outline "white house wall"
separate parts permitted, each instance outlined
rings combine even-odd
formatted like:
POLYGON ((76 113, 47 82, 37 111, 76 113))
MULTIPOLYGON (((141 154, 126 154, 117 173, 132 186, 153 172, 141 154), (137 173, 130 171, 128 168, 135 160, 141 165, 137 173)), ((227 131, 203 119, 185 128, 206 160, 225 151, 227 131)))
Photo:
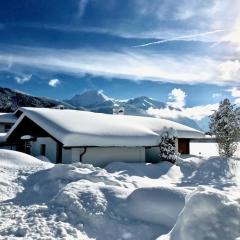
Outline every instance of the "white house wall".
POLYGON ((214 142, 204 142, 190 141, 190 153, 191 155, 202 156, 218 156, 218 148, 216 143, 214 142))
MULTIPOLYGON (((62 159, 63 163, 68 164, 70 164, 74 162, 73 160, 74 160, 72 156, 73 152, 74 149, 70 148, 71 149, 63 149, 62 152, 62 159)), ((76 163, 76 158, 75 161, 76 163)))
MULTIPOLYGON (((193 155, 206 157, 213 156, 219 156, 217 143, 213 141, 207 141, 205 142, 196 140, 192 140, 191 142, 190 140, 190 154, 193 155)), ((238 149, 236 153, 235 154, 236 157, 240 157, 240 142, 238 145, 238 149)))
MULTIPOLYGON (((106 165, 111 162, 119 162, 117 161, 126 162, 145 162, 145 148, 143 147, 93 147, 89 147, 84 155, 83 154, 82 161, 84 163, 93 164, 94 166, 98 166, 102 167, 106 165)), ((83 153, 84 149, 85 148, 72 148, 71 150, 67 149, 63 149, 63 163, 64 163, 79 162, 81 153, 83 153), (71 158, 71 162, 70 161, 71 158)))
POLYGON ((46 146, 46 156, 51 162, 55 163, 56 161, 56 152, 57 144, 52 138, 48 137, 40 137, 34 142, 32 142, 31 154, 34 156, 40 156, 41 154, 40 155, 41 144, 45 144, 46 146))

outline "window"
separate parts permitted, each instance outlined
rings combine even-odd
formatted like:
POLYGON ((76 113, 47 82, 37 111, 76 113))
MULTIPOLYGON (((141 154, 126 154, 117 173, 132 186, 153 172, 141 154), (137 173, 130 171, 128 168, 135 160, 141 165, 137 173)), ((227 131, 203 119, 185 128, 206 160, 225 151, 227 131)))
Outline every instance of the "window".
POLYGON ((4 129, 4 130, 6 133, 11 129, 12 125, 10 124, 5 124, 4 129))
POLYGON ((41 144, 40 147, 40 155, 42 156, 46 156, 46 145, 45 144, 41 144))

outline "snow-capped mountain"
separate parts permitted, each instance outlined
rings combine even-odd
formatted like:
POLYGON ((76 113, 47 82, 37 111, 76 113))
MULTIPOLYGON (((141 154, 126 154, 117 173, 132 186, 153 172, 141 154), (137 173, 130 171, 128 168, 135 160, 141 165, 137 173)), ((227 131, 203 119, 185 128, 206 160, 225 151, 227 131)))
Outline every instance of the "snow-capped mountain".
MULTIPOLYGON (((109 97, 103 94, 102 91, 93 90, 82 93, 76 95, 71 99, 65 101, 77 108, 83 107, 89 111, 105 113, 112 114, 115 108, 120 108, 124 109, 124 114, 129 115, 150 116, 147 110, 150 108, 159 109, 166 108, 168 104, 153 99, 145 96, 138 97, 127 100, 117 100, 109 97)), ((189 118, 184 117, 180 117, 176 119, 172 119, 170 115, 168 119, 169 119, 183 124, 194 128, 200 130, 202 130, 195 121, 189 118)), ((182 110, 176 109, 180 111, 182 110)))
POLYGON ((162 108, 166 107, 166 104, 162 102, 157 101, 145 96, 134 98, 127 100, 117 100, 109 97, 103 94, 102 91, 93 90, 85 92, 84 93, 75 95, 74 97, 69 100, 64 101, 72 105, 77 108, 82 107, 83 107, 91 111, 98 112, 113 114, 114 108, 119 107, 123 107, 124 109, 125 114, 134 115, 149 115, 145 112, 151 107, 156 108, 162 108))
POLYGON ((147 109, 151 107, 156 108, 161 108, 166 107, 166 104, 162 102, 157 101, 145 96, 141 96, 143 97, 139 97, 128 100, 128 102, 127 103, 135 106, 139 108, 147 110, 147 109))
POLYGON ((103 91, 90 90, 92 91, 87 91, 81 94, 78 94, 74 96, 74 97, 69 100, 67 100, 65 101, 72 105, 76 107, 91 107, 97 105, 102 104, 110 100, 111 102, 111 99, 106 96, 101 92, 103 91))
MULTIPOLYGON (((127 100, 117 100, 104 95, 102 91, 93 90, 85 92, 84 93, 75 95, 71 100, 60 101, 42 97, 38 97, 32 96, 28 94, 7 88, 0 88, 0 112, 11 112, 15 111, 18 107, 43 107, 52 108, 57 106, 62 105, 66 108, 83 110, 103 113, 112 114, 115 109, 124 109, 124 114, 128 115, 149 116, 148 109, 150 108, 159 109, 166 108, 167 104, 150 98, 145 96, 138 97, 127 100)), ((176 119, 172 119, 170 115, 168 119, 169 119, 197 129, 202 130, 197 123, 193 120, 189 118, 180 117, 176 119)))

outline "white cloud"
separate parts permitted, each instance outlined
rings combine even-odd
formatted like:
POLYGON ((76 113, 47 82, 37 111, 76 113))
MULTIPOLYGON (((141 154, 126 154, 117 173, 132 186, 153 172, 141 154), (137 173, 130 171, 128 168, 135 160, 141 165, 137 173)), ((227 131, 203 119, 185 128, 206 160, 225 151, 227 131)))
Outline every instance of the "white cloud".
POLYGON ((173 101, 171 101, 167 103, 167 107, 158 109, 152 108, 147 109, 147 113, 153 116, 160 118, 172 119, 174 120, 180 118, 187 118, 191 119, 195 121, 199 121, 209 116, 218 108, 219 104, 213 104, 203 105, 186 108, 185 105, 186 94, 183 90, 175 88, 169 94, 169 99, 173 101), (174 107, 175 109, 171 108, 174 107))
POLYGON ((197 121, 201 120, 206 117, 210 116, 213 112, 213 110, 215 110, 218 108, 219 104, 207 104, 209 105, 194 106, 196 107, 187 108, 183 108, 180 110, 172 110, 168 108, 160 109, 149 108, 148 110, 148 114, 149 114, 156 117, 163 118, 174 119, 187 117, 193 120, 197 120, 197 121))
POLYGON ((239 81, 240 79, 240 61, 238 60, 230 61, 232 60, 228 60, 223 62, 219 65, 220 76, 222 80, 227 81, 231 80, 235 80, 239 81))
MULTIPOLYGON (((151 5, 148 0, 135 0, 139 13, 144 16, 150 16, 157 19, 154 25, 159 31, 160 33, 167 28, 168 32, 158 39, 174 39, 180 36, 193 35, 205 32, 210 33, 210 35, 203 35, 202 39, 217 41, 222 38, 223 39, 231 33, 236 31, 232 28, 239 25, 239 10, 240 4, 239 0, 234 0, 230 1, 222 0, 202 1, 196 0, 181 0, 177 1, 173 0, 159 1, 151 1, 151 5), (223 31, 221 35, 217 34, 217 35, 213 33, 218 30, 223 31), (176 23, 168 25, 165 23, 168 21, 176 23), (226 8, 229 14, 226 17, 226 8)), ((154 32, 152 28, 150 32, 154 32)), ((239 33, 237 38, 239 40, 239 33)))
POLYGON ((49 80, 49 84, 48 82, 49 86, 53 87, 56 87, 60 84, 60 80, 58 79, 53 79, 49 80))
POLYGON ((182 109, 185 105, 185 99, 187 95, 186 94, 183 90, 175 88, 170 92, 172 93, 169 93, 169 100, 171 100, 167 103, 168 105, 169 106, 170 106, 174 108, 178 108, 182 109))
POLYGON ((234 87, 233 88, 226 90, 229 92, 230 92, 232 97, 235 98, 234 103, 236 104, 240 104, 240 88, 234 87))
POLYGON ((240 98, 240 88, 234 87, 228 90, 231 94, 231 96, 236 98, 240 98))
POLYGON ((98 76, 113 77, 117 77, 125 79, 142 80, 149 80, 167 82, 191 84, 202 83, 216 84, 220 85, 229 84, 239 84, 240 76, 240 60, 230 61, 223 61, 214 59, 206 56, 181 55, 167 55, 143 51, 135 48, 117 52, 108 52, 91 49, 59 50, 43 48, 35 48, 17 47, 13 53, 0 54, 0 65, 9 62, 10 58, 13 65, 18 64, 58 72, 63 72, 75 74, 90 74, 98 76))
MULTIPOLYGON (((238 13, 235 18, 234 20, 233 18, 232 24, 231 24, 233 28, 234 29, 221 40, 226 41, 228 41, 232 43, 235 43, 237 47, 238 45, 238 50, 240 50, 240 27, 239 29, 240 23, 240 17, 239 13, 238 13)), ((237 1, 237 2, 234 7, 238 9, 240 8, 240 1, 237 1)))
POLYGON ((16 82, 20 84, 22 84, 31 80, 32 76, 32 74, 25 74, 27 75, 17 76, 15 78, 16 82))
POLYGON ((18 48, 14 54, 4 54, 0 55, 0 63, 6 61, 11 57, 13 64, 19 64, 47 70, 58 71, 76 74, 83 74, 87 73, 98 76, 113 77, 117 77, 125 79, 142 80, 148 80, 168 82, 193 84, 206 82, 216 84, 223 84, 230 81, 219 81, 219 76, 216 74, 218 70, 219 62, 216 61, 207 57, 181 56, 168 56, 154 53, 134 51, 112 52, 107 53, 103 51, 93 50, 89 49, 63 50, 46 49, 42 48, 37 49, 31 48, 18 48))
POLYGON ((239 104, 240 106, 240 98, 236 98, 238 99, 235 99, 234 103, 237 104, 239 104))
POLYGON ((165 39, 172 40, 184 37, 189 40, 212 41, 217 41, 226 39, 228 35, 235 32, 234 27, 239 25, 239 10, 240 4, 239 0, 233 0, 229 1, 223 0, 212 0, 208 1, 192 0, 151 0, 151 5, 148 0, 131 0, 131 7, 127 10, 125 4, 121 7, 119 0, 114 0, 108 1, 108 4, 104 5, 104 1, 88 0, 76 0, 78 4, 76 8, 77 15, 81 18, 85 14, 87 5, 91 3, 91 9, 106 16, 105 21, 101 21, 101 24, 89 24, 85 25, 79 24, 79 19, 67 25, 53 25, 49 23, 43 24, 21 23, 21 25, 31 25, 35 27, 56 29, 67 32, 71 31, 102 32, 124 37, 145 38, 155 38, 159 40, 165 39), (115 12, 118 12, 118 17, 114 18, 115 12), (150 21, 151 25, 143 23, 150 21), (226 9, 229 11, 226 17, 226 9), (129 19, 134 19, 134 21, 129 21, 129 19), (217 31, 227 31, 221 33, 217 31), (127 12, 128 17, 125 16, 127 12))
POLYGON ((146 111, 151 115, 160 118, 174 119, 183 118, 188 118, 197 121, 199 121, 206 117, 210 116, 213 112, 215 110, 218 108, 219 104, 213 104, 203 105, 191 107, 186 108, 185 105, 186 94, 183 90, 175 88, 169 94, 169 99, 173 101, 171 101, 167 103, 167 107, 158 109, 152 108, 150 108, 146 111), (172 109, 173 106, 176 109, 172 109))

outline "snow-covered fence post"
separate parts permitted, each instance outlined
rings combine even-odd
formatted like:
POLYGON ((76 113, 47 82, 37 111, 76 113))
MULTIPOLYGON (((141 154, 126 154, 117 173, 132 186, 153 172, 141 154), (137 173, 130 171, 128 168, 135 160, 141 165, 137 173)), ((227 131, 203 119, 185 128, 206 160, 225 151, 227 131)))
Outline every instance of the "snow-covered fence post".
POLYGON ((172 128, 169 129, 165 128, 164 128, 162 132, 159 146, 160 154, 160 161, 168 161, 172 163, 175 163, 177 159, 176 146, 176 131, 172 128))

